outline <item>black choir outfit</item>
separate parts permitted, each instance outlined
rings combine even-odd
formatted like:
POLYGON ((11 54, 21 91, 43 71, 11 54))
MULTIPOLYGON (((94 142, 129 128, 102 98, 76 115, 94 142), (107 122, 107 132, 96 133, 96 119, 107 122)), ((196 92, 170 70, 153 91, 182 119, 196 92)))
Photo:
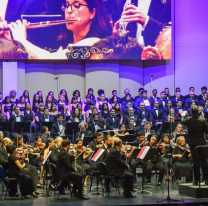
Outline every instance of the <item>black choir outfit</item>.
POLYGON ((116 129, 118 129, 120 124, 120 119, 116 116, 114 117, 110 116, 106 118, 106 125, 107 129, 111 130, 116 129))
POLYGON ((189 153, 183 149, 182 149, 178 146, 176 146, 173 150, 172 155, 179 154, 184 156, 180 159, 177 157, 173 159, 173 168, 175 177, 180 181, 182 176, 186 177, 186 180, 187 182, 192 181, 193 174, 192 171, 192 165, 189 157, 187 156, 191 153, 189 153))

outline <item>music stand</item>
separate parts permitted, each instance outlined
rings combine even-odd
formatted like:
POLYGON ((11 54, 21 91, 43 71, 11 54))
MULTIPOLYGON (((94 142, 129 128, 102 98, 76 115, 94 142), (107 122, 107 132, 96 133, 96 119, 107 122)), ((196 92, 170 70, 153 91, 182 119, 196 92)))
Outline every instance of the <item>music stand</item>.
POLYGON ((66 128, 65 133, 68 137, 70 134, 73 138, 72 139, 74 142, 75 138, 75 133, 79 132, 80 130, 78 126, 80 124, 76 122, 77 123, 66 123, 66 128))
POLYGON ((134 135, 135 134, 135 130, 133 129, 127 129, 127 131, 129 134, 133 134, 134 135))
POLYGON ((94 140, 94 137, 90 136, 85 136, 83 140, 83 146, 85 146, 89 145, 90 142, 94 140))
POLYGON ((141 150, 140 148, 136 156, 136 160, 141 161, 143 162, 142 167, 143 172, 142 173, 142 183, 141 190, 136 192, 135 194, 137 194, 139 192, 143 193, 145 192, 151 195, 153 193, 151 192, 143 189, 145 189, 145 182, 146 166, 146 160, 147 162, 146 158, 151 148, 149 147, 144 146, 141 150), (137 157, 141 157, 142 153, 144 152, 144 148, 148 148, 147 149, 149 148, 148 152, 143 156, 145 157, 142 157, 142 160, 137 157))
POLYGON ((204 112, 204 117, 207 121, 208 123, 208 112, 204 112))
POLYGON ((12 133, 13 123, 15 122, 10 121, 8 122, 0 122, 0 127, 1 129, 0 130, 3 131, 9 131, 7 132, 12 133))
POLYGON ((42 128, 44 126, 48 127, 49 131, 51 131, 51 127, 53 123, 56 123, 54 122, 42 122, 42 128))
POLYGON ((136 137, 135 136, 130 134, 131 135, 125 135, 125 137, 126 141, 131 142, 133 142, 134 141, 136 137))
POLYGON ((13 132, 20 134, 24 133, 23 132, 23 122, 14 122, 13 126, 13 130, 12 128, 13 132))
MULTIPOLYGON (((91 162, 96 163, 97 165, 97 169, 96 167, 97 172, 96 179, 97 183, 96 181, 97 187, 96 185, 97 191, 95 192, 91 192, 91 190, 89 194, 91 195, 94 194, 94 193, 98 195, 100 194, 104 195, 104 193, 100 192, 99 191, 99 179, 98 181, 99 173, 98 165, 97 161, 98 161, 100 157, 103 153, 105 150, 105 149, 98 147, 98 149, 97 147, 93 153, 92 152, 91 158, 91 162), (97 153, 101 153, 100 155, 97 153)), ((92 185, 92 179, 91 181, 91 187, 92 185)))
POLYGON ((162 133, 171 133, 171 131, 175 131, 176 125, 177 127, 178 122, 164 122, 162 126, 162 133))
MULTIPOLYGON (((204 150, 203 154, 206 154, 206 159, 208 159, 208 145, 202 145, 195 147, 195 150, 196 154, 200 160, 200 157, 199 150, 204 150)), ((199 189, 201 186, 200 181, 200 177, 199 180, 199 189)), ((202 166, 201 164, 200 168, 202 166)), ((205 186, 207 186, 206 183, 205 186)))

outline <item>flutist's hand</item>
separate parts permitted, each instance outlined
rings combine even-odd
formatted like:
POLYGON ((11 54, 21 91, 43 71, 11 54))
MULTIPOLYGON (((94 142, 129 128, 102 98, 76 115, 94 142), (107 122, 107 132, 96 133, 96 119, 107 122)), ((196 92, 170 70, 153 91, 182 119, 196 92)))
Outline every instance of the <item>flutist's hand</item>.
POLYGON ((122 17, 120 17, 126 21, 124 22, 135 22, 141 24, 143 26, 144 26, 148 16, 146 15, 134 5, 133 6, 132 4, 127 6, 122 14, 122 17))
POLYGON ((27 39, 27 30, 26 28, 27 22, 28 21, 24 20, 22 22, 19 20, 15 21, 17 22, 13 22, 10 24, 8 26, 12 32, 13 39, 18 41, 21 42, 27 39))
POLYGON ((4 31, 2 30, 1 32, 1 29, 7 28, 8 26, 7 22, 5 20, 4 22, 0 22, 0 33, 0 37, 3 38, 10 40, 12 39, 11 34, 11 32, 9 31, 4 31))

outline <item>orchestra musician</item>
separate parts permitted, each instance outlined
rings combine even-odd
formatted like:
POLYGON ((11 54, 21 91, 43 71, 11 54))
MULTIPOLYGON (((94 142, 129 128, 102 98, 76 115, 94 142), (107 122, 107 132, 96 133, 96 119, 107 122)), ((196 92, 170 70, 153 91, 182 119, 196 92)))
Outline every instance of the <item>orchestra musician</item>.
POLYGON ((80 122, 78 126, 80 129, 80 131, 76 133, 76 139, 80 139, 83 140, 85 136, 89 136, 87 137, 92 136, 93 136, 93 135, 92 131, 88 130, 88 124, 84 122, 80 122))
POLYGON ((119 128, 121 130, 119 131, 113 130, 115 134, 114 137, 125 136, 125 135, 129 135, 129 133, 126 128, 126 125, 125 124, 121 124, 119 128))
POLYGON ((207 126, 206 119, 202 117, 199 117, 198 108, 197 106, 192 106, 191 109, 192 117, 189 117, 185 119, 186 114, 182 115, 182 124, 187 125, 188 129, 188 133, 187 142, 189 144, 191 153, 192 155, 193 162, 194 178, 194 184, 197 185, 200 179, 200 163, 203 170, 203 175, 206 185, 208 180, 207 173, 208 167, 206 157, 206 151, 201 148, 197 150, 199 157, 198 157, 196 153, 195 148, 200 145, 206 145, 206 142, 204 137, 207 132, 207 126))
MULTIPOLYGON (((82 176, 81 174, 77 172, 77 170, 72 167, 72 165, 68 151, 70 147, 70 141, 68 140, 63 140, 62 143, 62 148, 60 152, 58 153, 57 162, 57 172, 59 176, 59 180, 66 179, 71 180, 71 181, 73 184, 73 193, 80 199, 89 199, 88 197, 83 194, 82 180, 82 176), (78 194, 77 194, 76 190, 78 190, 78 194)), ((63 193, 64 187, 68 186, 68 182, 66 181, 62 182, 58 187, 58 189, 60 193, 63 193)))
POLYGON ((98 132, 99 133, 94 133, 93 138, 94 136, 94 141, 91 141, 88 146, 89 149, 90 147, 93 151, 98 147, 102 147, 103 146, 102 139, 102 133, 98 132))
POLYGON ((11 178, 16 178, 19 180, 21 180, 21 187, 20 185, 21 196, 26 199, 28 198, 28 195, 32 195, 35 199, 36 198, 38 197, 35 191, 36 185, 32 184, 34 183, 31 177, 31 176, 25 174, 20 172, 21 170, 25 168, 27 164, 25 163, 22 164, 18 158, 17 155, 18 153, 15 145, 8 145, 7 148, 8 153, 10 154, 8 161, 9 169, 8 176, 11 178))
MULTIPOLYGON (((137 197, 130 192, 133 190, 133 185, 134 175, 130 172, 127 170, 130 168, 129 165, 124 162, 121 157, 120 150, 122 147, 122 140, 117 137, 115 137, 114 140, 114 146, 110 151, 105 161, 108 175, 110 175, 118 177, 122 177, 124 180, 124 196, 127 198, 137 197)), ((110 192, 109 184, 106 183, 106 192, 110 192)))
MULTIPOLYGON (((41 154, 43 154, 43 161, 47 156, 47 155, 49 152, 50 148, 54 146, 54 139, 52 138, 48 138, 45 145, 44 149, 43 149, 41 154)), ((44 172, 47 167, 47 163, 46 162, 44 166, 42 165, 41 164, 40 178, 39 182, 42 186, 43 184, 43 178, 44 172)), ((45 172, 45 176, 47 175, 45 172)))
POLYGON ((173 168, 175 176, 177 179, 179 185, 181 182, 181 177, 184 176, 186 177, 186 182, 192 181, 192 175, 193 177, 192 171, 192 167, 190 159, 191 155, 191 154, 188 143, 187 145, 185 139, 183 136, 179 136, 176 141, 176 145, 172 152, 173 164, 173 168))
POLYGON ((174 132, 172 134, 173 138, 173 142, 175 142, 176 135, 181 134, 183 137, 183 134, 187 134, 186 133, 183 129, 183 125, 180 123, 178 123, 176 127, 174 132))
POLYGON ((167 179, 168 174, 168 170, 169 166, 171 169, 172 165, 172 160, 169 155, 172 154, 172 149, 173 151, 172 145, 172 141, 171 143, 170 138, 168 134, 163 134, 161 143, 161 155, 163 163, 165 166, 165 179, 167 179))
POLYGON ((87 187, 87 182, 90 176, 91 171, 90 169, 90 165, 86 163, 85 164, 83 160, 87 160, 93 152, 94 151, 90 148, 87 148, 83 146, 83 141, 78 139, 75 142, 76 146, 77 144, 76 150, 76 154, 75 159, 76 163, 75 168, 76 170, 76 165, 80 165, 84 170, 86 175, 84 183, 84 187, 87 187))
POLYGON ((151 182, 151 175, 153 168, 159 170, 159 176, 157 185, 160 186, 161 186, 162 182, 162 179, 164 175, 165 171, 165 167, 161 159, 161 149, 157 143, 158 143, 158 139, 157 135, 153 135, 150 140, 150 143, 146 145, 149 146, 150 146, 150 150, 148 152, 146 156, 146 172, 147 184, 150 184, 151 182))

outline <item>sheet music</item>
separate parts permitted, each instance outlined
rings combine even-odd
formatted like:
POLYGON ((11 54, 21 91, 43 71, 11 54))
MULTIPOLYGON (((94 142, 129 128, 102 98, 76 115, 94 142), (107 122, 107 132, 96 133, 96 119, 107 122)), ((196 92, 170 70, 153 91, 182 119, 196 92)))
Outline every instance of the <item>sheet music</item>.
MULTIPOLYGON (((138 0, 138 9, 142 11, 144 14, 148 15, 149 10, 151 2, 151 0, 138 0)), ((145 46, 144 38, 143 38, 142 34, 143 28, 141 24, 137 24, 137 30, 136 39, 139 44, 143 47, 145 46)))
POLYGON ((148 100, 144 100, 145 107, 146 106, 150 106, 150 104, 148 100))

